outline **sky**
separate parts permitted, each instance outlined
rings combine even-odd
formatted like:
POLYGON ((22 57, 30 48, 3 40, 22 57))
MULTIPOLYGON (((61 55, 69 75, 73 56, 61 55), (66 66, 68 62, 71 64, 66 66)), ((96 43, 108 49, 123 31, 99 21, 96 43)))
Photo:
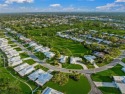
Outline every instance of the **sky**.
POLYGON ((0 0, 0 13, 4 13, 17 12, 125 12, 125 0, 0 0))

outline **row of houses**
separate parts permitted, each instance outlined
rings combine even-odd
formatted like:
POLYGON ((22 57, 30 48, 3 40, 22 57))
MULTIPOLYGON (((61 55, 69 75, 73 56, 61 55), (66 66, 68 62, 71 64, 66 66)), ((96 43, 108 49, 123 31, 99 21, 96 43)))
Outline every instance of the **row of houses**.
MULTIPOLYGON (((37 83, 38 85, 42 86, 47 82, 54 76, 52 75, 51 74, 40 69, 39 69, 35 71, 35 68, 33 66, 26 63, 23 63, 23 62, 20 57, 19 54, 18 52, 15 53, 13 53, 13 52, 17 51, 15 50, 10 46, 9 47, 8 40, 4 38, 0 38, 0 49, 7 55, 8 61, 8 65, 14 67, 14 71, 15 70, 18 74, 19 72, 19 75, 23 77, 24 76, 28 75, 28 78, 33 81, 37 83), (17 53, 18 53, 17 55, 16 53, 17 53), (15 67, 13 66, 17 66, 15 67)), ((63 94, 63 93, 48 87, 41 93, 44 94, 54 94, 52 93, 57 94, 63 94)))
POLYGON ((24 62, 22 61, 20 55, 19 57, 19 52, 18 52, 14 49, 8 44, 8 40, 4 38, 0 38, 0 48, 6 55, 8 59, 8 65, 11 66, 15 66, 20 64, 24 62))
MULTIPOLYGON (((90 42, 88 43, 88 41, 81 38, 77 38, 69 35, 70 34, 62 34, 61 32, 57 32, 57 35, 63 38, 65 38, 73 40, 79 42, 84 42, 84 41, 88 44, 93 44, 90 42)), ((108 45, 112 43, 113 42, 102 39, 93 37, 89 34, 90 35, 80 35, 80 37, 84 37, 86 39, 90 39, 96 41, 98 42, 96 43, 103 43, 108 44, 108 45)))

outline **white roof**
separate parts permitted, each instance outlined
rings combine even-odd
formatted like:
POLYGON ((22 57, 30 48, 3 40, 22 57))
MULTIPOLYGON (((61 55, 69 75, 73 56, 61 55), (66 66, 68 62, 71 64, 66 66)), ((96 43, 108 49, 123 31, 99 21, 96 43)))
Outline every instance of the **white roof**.
POLYGON ((65 63, 67 58, 69 57, 67 56, 61 55, 60 60, 61 63, 65 63))
POLYGON ((29 66, 29 64, 25 63, 23 64, 22 64, 14 68, 14 70, 18 72, 25 68, 29 66))
POLYGON ((35 70, 33 66, 29 66, 25 68, 19 72, 18 73, 22 76, 24 76, 30 73, 34 70, 35 70))
POLYGON ((54 76, 46 72, 42 73, 44 74, 41 74, 35 82, 39 85, 42 86, 47 82, 54 76))
POLYGON ((48 87, 41 93, 44 94, 65 94, 63 93, 58 91, 49 87, 48 87))
POLYGON ((125 80, 125 76, 113 76, 114 81, 117 82, 123 82, 121 81, 125 80))
POLYGON ((20 64, 24 61, 20 60, 19 61, 11 62, 8 63, 10 67, 11 66, 15 66, 20 64))
POLYGON ((125 72, 125 67, 121 69, 123 70, 121 71, 125 72))
POLYGON ((121 92, 121 94, 125 94, 125 84, 121 83, 117 83, 117 86, 121 92))
POLYGON ((20 60, 20 56, 15 56, 17 57, 13 57, 9 59, 7 60, 11 62, 19 61, 20 60))
POLYGON ((71 64, 75 64, 79 61, 82 61, 82 58, 76 57, 70 57, 70 62, 71 64))
POLYGON ((34 81, 35 80, 42 74, 44 73, 44 71, 40 69, 34 72, 28 76, 29 79, 34 81))
POLYGON ((97 57, 90 55, 86 55, 83 57, 91 63, 93 63, 95 58, 97 57))
POLYGON ((45 52, 44 54, 47 58, 51 58, 55 56, 56 55, 52 52, 45 52))
POLYGON ((42 47, 40 51, 44 53, 45 52, 49 52, 50 50, 50 48, 46 47, 42 47))

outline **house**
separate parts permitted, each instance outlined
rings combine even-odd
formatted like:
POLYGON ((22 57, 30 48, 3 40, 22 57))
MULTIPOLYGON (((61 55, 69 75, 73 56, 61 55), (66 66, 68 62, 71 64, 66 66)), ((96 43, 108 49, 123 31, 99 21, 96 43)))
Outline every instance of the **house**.
POLYGON ((9 63, 19 61, 20 60, 20 56, 16 56, 16 57, 9 58, 8 61, 9 63))
POLYGON ((48 58, 52 58, 56 55, 52 52, 45 52, 44 55, 48 58))
POLYGON ((44 71, 40 69, 38 69, 38 70, 29 75, 28 78, 33 81, 35 81, 38 77, 44 73, 44 71))
POLYGON ((37 52, 41 50, 42 46, 37 45, 37 46, 34 47, 35 51, 37 51, 37 52))
POLYGON ((125 72, 125 67, 124 68, 123 66, 122 71, 125 72))
POLYGON ((78 64, 76 63, 82 61, 82 58, 76 57, 70 57, 70 64, 78 64))
POLYGON ((28 66, 30 65, 26 63, 24 63, 14 68, 15 71, 18 72, 27 67, 28 66))
POLYGON ((54 76, 46 72, 45 72, 41 74, 35 82, 39 85, 42 86, 47 82, 54 76))
POLYGON ((51 49, 47 47, 43 47, 39 50, 44 53, 46 52, 49 52, 50 50, 51 49))
POLYGON ((30 73, 36 69, 32 66, 29 66, 27 67, 22 70, 18 72, 21 76, 24 76, 30 73))
POLYGON ((104 57, 104 53, 102 52, 94 52, 93 54, 98 57, 103 58, 104 57))
POLYGON ((65 94, 61 92, 56 90, 49 87, 47 87, 43 90, 42 94, 65 94))
POLYGON ((60 59, 60 63, 66 63, 66 61, 68 57, 69 56, 60 55, 62 56, 58 59, 60 59))
POLYGON ((113 76, 113 78, 117 87, 117 89, 118 87, 121 92, 121 94, 125 94, 125 76, 113 76))
POLYGON ((18 61, 8 62, 9 67, 10 66, 15 66, 20 64, 24 61, 20 60, 16 60, 18 61))
POLYGON ((85 55, 84 58, 92 64, 94 64, 94 59, 96 59, 96 57, 91 55, 85 55))
POLYGON ((29 47, 37 46, 38 45, 34 42, 30 42, 29 45, 29 47))

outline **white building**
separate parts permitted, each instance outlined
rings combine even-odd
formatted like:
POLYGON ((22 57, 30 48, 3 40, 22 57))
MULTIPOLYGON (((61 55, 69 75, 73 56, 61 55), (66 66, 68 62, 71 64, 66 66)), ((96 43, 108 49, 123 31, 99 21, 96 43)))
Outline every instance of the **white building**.
POLYGON ((76 57, 70 57, 70 64, 78 64, 76 63, 82 61, 82 58, 76 57))
POLYGON ((52 58, 56 55, 52 52, 45 52, 44 55, 48 58, 52 58))
POLYGON ((84 58, 92 64, 94 64, 94 59, 96 59, 96 57, 91 55, 85 55, 84 58))
POLYGON ((121 69, 123 70, 121 71, 125 72, 125 67, 121 69))
POLYGON ((21 76, 24 76, 30 73, 36 69, 32 66, 29 66, 27 67, 22 70, 18 72, 21 76))
POLYGON ((113 78, 117 87, 117 89, 118 87, 121 92, 121 94, 125 94, 125 76, 113 76, 113 78))
POLYGON ((61 92, 56 90, 49 87, 48 87, 41 93, 44 94, 65 94, 61 92))
POLYGON ((38 77, 44 73, 46 73, 42 70, 40 69, 36 71, 29 75, 28 78, 33 81, 35 81, 38 77))
POLYGON ((23 64, 22 64, 14 68, 15 71, 18 72, 25 68, 29 66, 29 64, 25 63, 23 64))
POLYGON ((46 52, 49 52, 50 50, 51 49, 47 47, 43 47, 39 50, 44 53, 46 52))
POLYGON ((42 73, 44 74, 41 74, 35 82, 39 85, 42 86, 47 82, 54 76, 46 72, 42 73))
POLYGON ((16 60, 18 61, 8 62, 9 67, 10 66, 15 66, 20 64, 24 62, 21 60, 16 60))
POLYGON ((68 57, 69 56, 60 55, 62 56, 58 59, 60 59, 60 63, 66 63, 66 61, 68 57))

